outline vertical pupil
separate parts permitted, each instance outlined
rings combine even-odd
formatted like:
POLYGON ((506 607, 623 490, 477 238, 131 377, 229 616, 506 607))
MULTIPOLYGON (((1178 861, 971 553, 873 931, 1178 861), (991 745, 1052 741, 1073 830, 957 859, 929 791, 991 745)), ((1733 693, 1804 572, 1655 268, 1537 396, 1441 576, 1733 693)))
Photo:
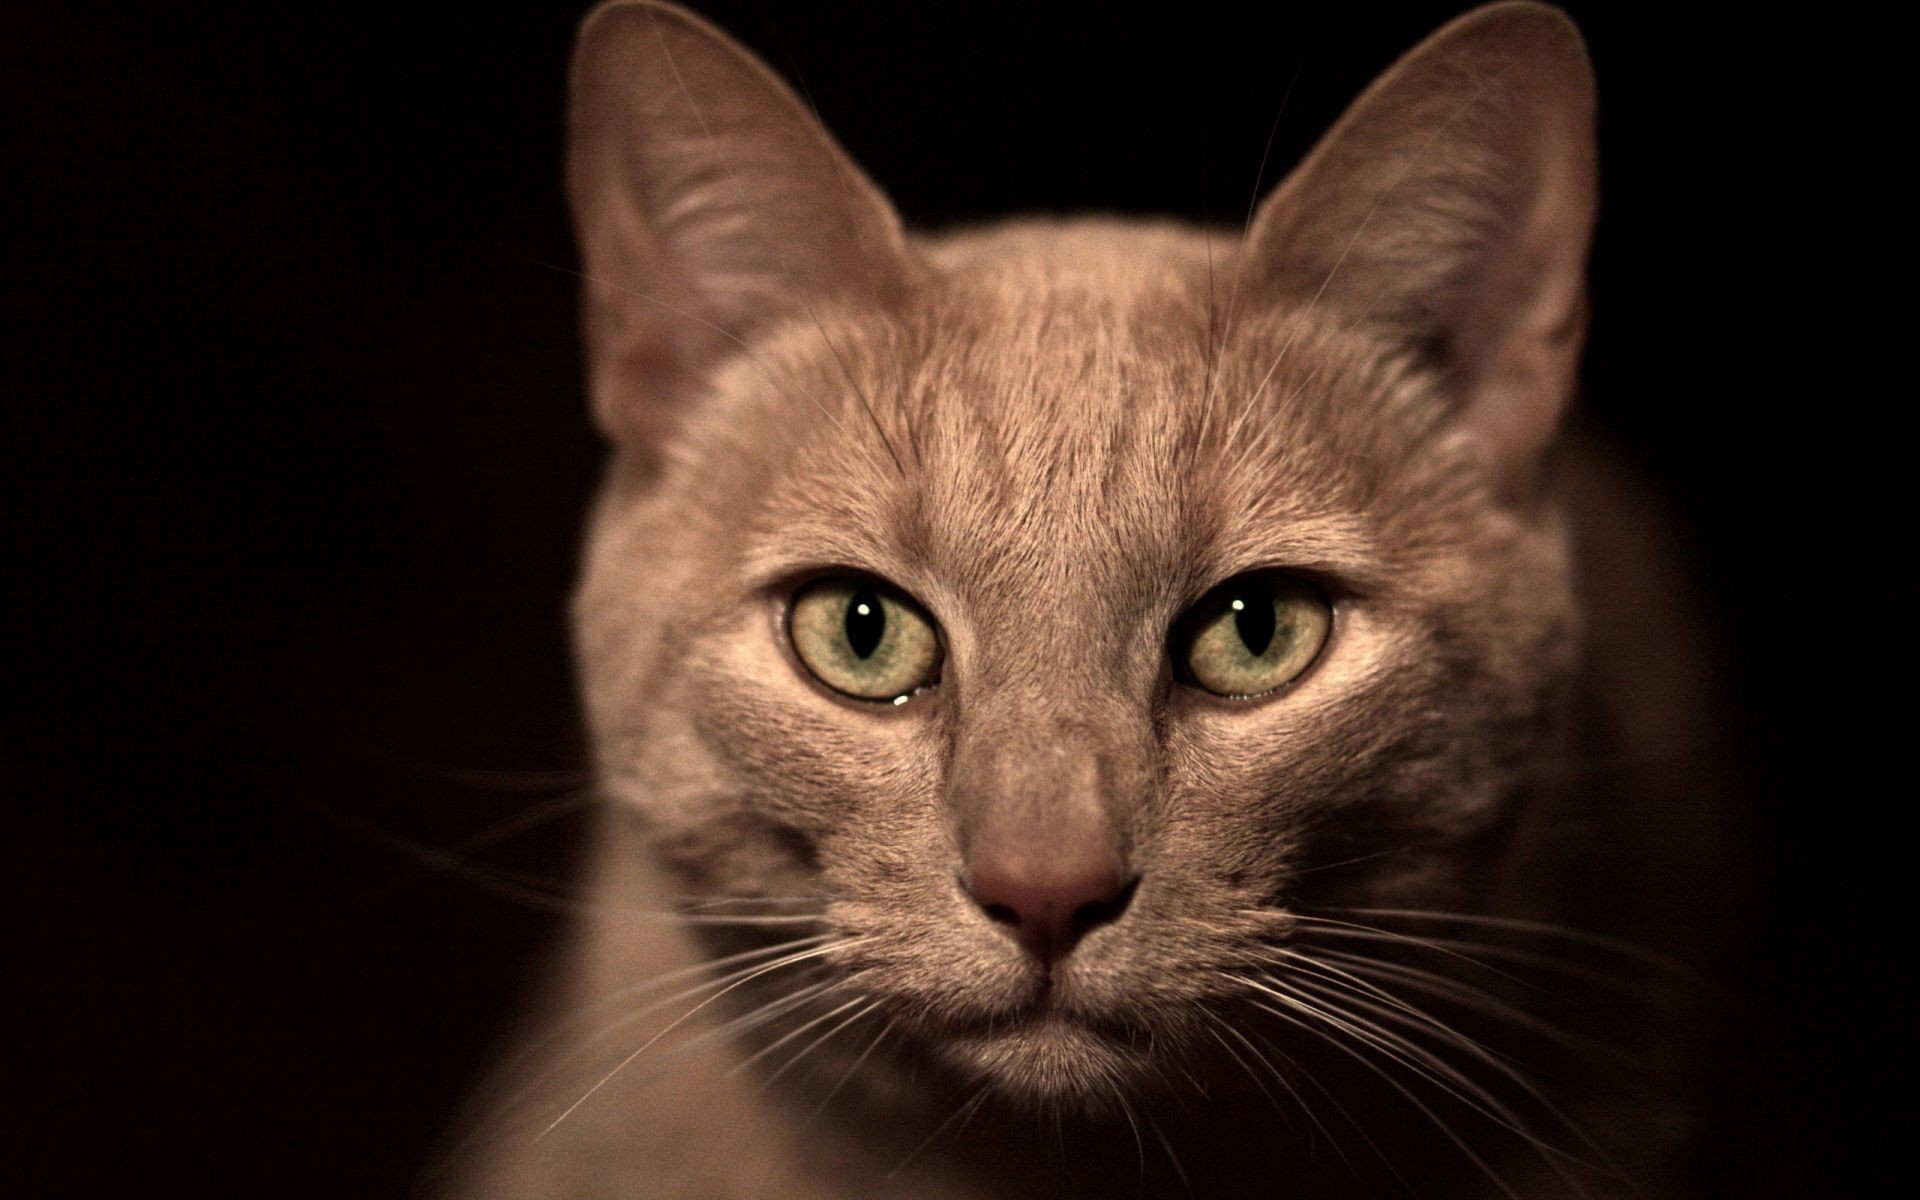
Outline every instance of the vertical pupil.
POLYGON ((1271 645, 1276 628, 1275 606, 1271 597, 1249 592, 1232 600, 1231 607, 1235 614, 1235 625, 1242 642, 1253 657, 1262 657, 1271 645))
POLYGON ((849 646, 857 658, 864 659, 870 657, 880 643, 885 630, 885 614, 879 597, 871 591, 864 590, 855 593, 849 601, 845 619, 845 631, 849 646))

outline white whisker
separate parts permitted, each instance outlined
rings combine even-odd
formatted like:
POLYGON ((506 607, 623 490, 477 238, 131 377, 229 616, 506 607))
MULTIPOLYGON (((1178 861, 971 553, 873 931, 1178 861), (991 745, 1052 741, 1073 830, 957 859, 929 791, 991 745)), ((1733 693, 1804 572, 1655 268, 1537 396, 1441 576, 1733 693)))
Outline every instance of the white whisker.
MULTIPOLYGON (((843 1076, 827 1093, 813 1111, 807 1123, 809 1127, 826 1109, 852 1079, 885 1038, 895 1031, 895 1022, 889 1021, 853 1062, 843 1076)), ((860 1015, 866 1015, 864 1011, 860 1015)))
MULTIPOLYGON (((1412 1104, 1511 1200, 1523 1200, 1506 1181, 1496 1172, 1444 1121, 1428 1106, 1380 1067, 1328 1032, 1290 1013, 1259 1002, 1254 1002, 1256 1007, 1305 1030, 1351 1058, 1380 1078, 1412 1104)), ((1324 1022, 1336 1023, 1312 1005, 1275 993, 1282 1003, 1310 1014, 1324 1022)))
POLYGON ((983 1081, 976 1089, 972 1096, 966 1100, 948 1117, 938 1125, 897 1164, 887 1172, 884 1178, 891 1181, 929 1147, 957 1120, 970 1120, 974 1112, 985 1100, 990 1084, 983 1081))
POLYGON ((1333 908, 1326 911, 1371 917, 1383 917, 1471 925, 1541 937, 1553 938, 1608 952, 1683 979, 1701 988, 1719 992, 1718 985, 1686 964, 1662 953, 1621 938, 1543 921, 1483 914, 1389 908, 1333 908))
POLYGON ((873 1007, 878 1002, 862 997, 855 998, 801 1025, 753 1053, 729 1070, 728 1076, 738 1075, 791 1041, 852 1008, 865 1004, 866 1008, 835 1027, 789 1060, 763 1082, 763 1087, 768 1086, 809 1052, 873 1007))
MULTIPOLYGON (((1338 1009, 1329 989, 1302 982, 1320 1001, 1382 1037, 1391 1039, 1483 1103, 1492 1112, 1481 1111, 1546 1155, 1551 1155, 1550 1165, 1578 1191, 1580 1186, 1553 1159, 1564 1159, 1590 1170, 1619 1175, 1618 1169, 1609 1162, 1605 1168, 1578 1158, 1530 1132, 1518 1115, 1489 1092, 1433 1053, 1346 1009, 1338 1009)), ((1607 1156, 1581 1127, 1543 1096, 1532 1083, 1492 1052, 1418 1010, 1396 1012, 1347 993, 1339 998, 1383 1019, 1393 1020, 1467 1052, 1511 1081, 1545 1109, 1604 1162, 1607 1156)), ((1463 1096, 1463 1101, 1480 1106, 1463 1096)))
POLYGON ((1609 1049, 1591 1039, 1576 1036, 1481 988, 1416 967, 1328 948, 1316 947, 1314 957, 1324 963, 1331 959, 1352 972, 1404 985, 1464 1009, 1528 1031, 1566 1049, 1587 1053, 1603 1052, 1609 1049))
MULTIPOLYGON (((1295 919, 1325 928, 1319 931, 1331 936, 1363 941, 1387 942, 1440 953, 1532 989, 1542 991, 1546 989, 1469 955, 1446 939, 1431 939, 1323 917, 1294 913, 1295 919)), ((1461 948, 1482 950, 1490 948, 1463 942, 1461 948)))
POLYGON ((462 1145, 476 1137, 490 1124, 504 1123, 519 1106, 586 1050, 646 1015, 727 984, 769 965, 761 960, 825 942, 832 935, 816 935, 752 949, 654 976, 614 991, 566 1016, 523 1044, 495 1070, 498 1078, 511 1078, 575 1032, 596 1014, 620 1005, 632 997, 725 967, 735 968, 674 994, 651 1002, 621 1016, 579 1041, 503 1098, 490 1102, 490 1115, 478 1118, 479 1125, 468 1134, 462 1145))
POLYGON ((771 972, 802 961, 868 942, 870 938, 857 938, 817 947, 791 956, 759 969, 732 983, 701 1002, 653 1036, 624 1058, 550 1123, 535 1138, 536 1143, 545 1137, 624 1069, 664 1037, 706 1008, 733 991, 771 972))

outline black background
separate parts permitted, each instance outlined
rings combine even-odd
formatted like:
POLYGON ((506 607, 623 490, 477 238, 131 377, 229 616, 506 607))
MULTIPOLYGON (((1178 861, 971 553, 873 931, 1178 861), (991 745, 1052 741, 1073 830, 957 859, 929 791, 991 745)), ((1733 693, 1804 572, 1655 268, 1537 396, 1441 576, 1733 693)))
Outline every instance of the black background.
MULTIPOLYGON (((399 1195, 518 999, 538 978, 555 919, 493 887, 504 869, 564 877, 578 826, 553 820, 486 849, 484 879, 432 857, 579 782, 563 605, 598 456, 579 398, 569 237, 559 189, 564 67, 578 4, 392 5, 65 8, 45 31, 12 27, 11 119, 28 140, 11 169, 13 261, 10 513, 21 711, 13 721, 13 884, 16 1101, 32 1114, 15 1142, 33 1194, 399 1195)), ((1758 1034, 1722 1065, 1723 1114, 1707 1161, 1720 1194, 1850 1194, 1913 1117, 1906 885, 1908 537, 1894 507, 1906 491, 1909 376, 1892 367, 1910 302, 1889 284, 1908 254, 1893 84, 1869 19, 1825 8, 1576 5, 1602 81, 1603 201, 1586 406, 1675 506, 1724 632, 1763 885, 1730 977, 1758 1034)), ((1158 8, 727 3, 701 6, 793 78, 913 223, 931 225, 1016 211, 1104 208, 1240 222, 1272 127, 1271 183, 1369 78, 1458 7, 1316 3, 1158 8)))

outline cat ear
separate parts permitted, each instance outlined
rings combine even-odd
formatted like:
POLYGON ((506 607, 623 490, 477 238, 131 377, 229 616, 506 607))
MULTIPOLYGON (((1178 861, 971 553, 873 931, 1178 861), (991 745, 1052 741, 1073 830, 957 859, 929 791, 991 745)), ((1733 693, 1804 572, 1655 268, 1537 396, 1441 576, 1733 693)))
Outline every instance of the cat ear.
POLYGON ((891 207, 788 88, 757 59, 706 22, 670 4, 625 0, 594 9, 580 28, 571 75, 568 186, 583 262, 588 383, 597 420, 610 435, 650 453, 668 435, 707 366, 764 324, 841 300, 883 303, 903 285, 908 268, 900 224, 891 207))
POLYGON ((1526 1, 1484 6, 1454 21, 1404 56, 1367 90, 1262 207, 1249 233, 1249 251, 1270 295, 1290 305, 1312 305, 1378 329, 1437 363, 1458 401, 1459 415, 1505 493, 1523 493, 1573 391, 1585 328, 1585 268, 1595 206, 1594 96, 1591 70, 1577 29, 1559 10, 1526 1))

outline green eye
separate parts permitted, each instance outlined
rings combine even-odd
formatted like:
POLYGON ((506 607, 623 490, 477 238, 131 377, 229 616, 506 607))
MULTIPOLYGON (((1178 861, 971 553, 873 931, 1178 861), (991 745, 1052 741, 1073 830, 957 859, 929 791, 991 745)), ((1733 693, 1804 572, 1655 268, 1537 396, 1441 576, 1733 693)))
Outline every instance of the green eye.
POLYGON ((1182 620, 1176 640, 1176 668, 1182 680, 1220 696, 1244 698, 1271 692, 1298 677, 1315 661, 1331 630, 1331 606, 1320 590, 1299 578, 1271 572, 1257 572, 1233 578, 1210 593, 1182 620))
POLYGON ((789 612, 789 639, 807 669, 829 688, 860 699, 902 701, 917 689, 937 683, 941 656, 940 640, 930 620, 906 597, 874 580, 856 577, 835 577, 811 583, 796 593, 789 612))

